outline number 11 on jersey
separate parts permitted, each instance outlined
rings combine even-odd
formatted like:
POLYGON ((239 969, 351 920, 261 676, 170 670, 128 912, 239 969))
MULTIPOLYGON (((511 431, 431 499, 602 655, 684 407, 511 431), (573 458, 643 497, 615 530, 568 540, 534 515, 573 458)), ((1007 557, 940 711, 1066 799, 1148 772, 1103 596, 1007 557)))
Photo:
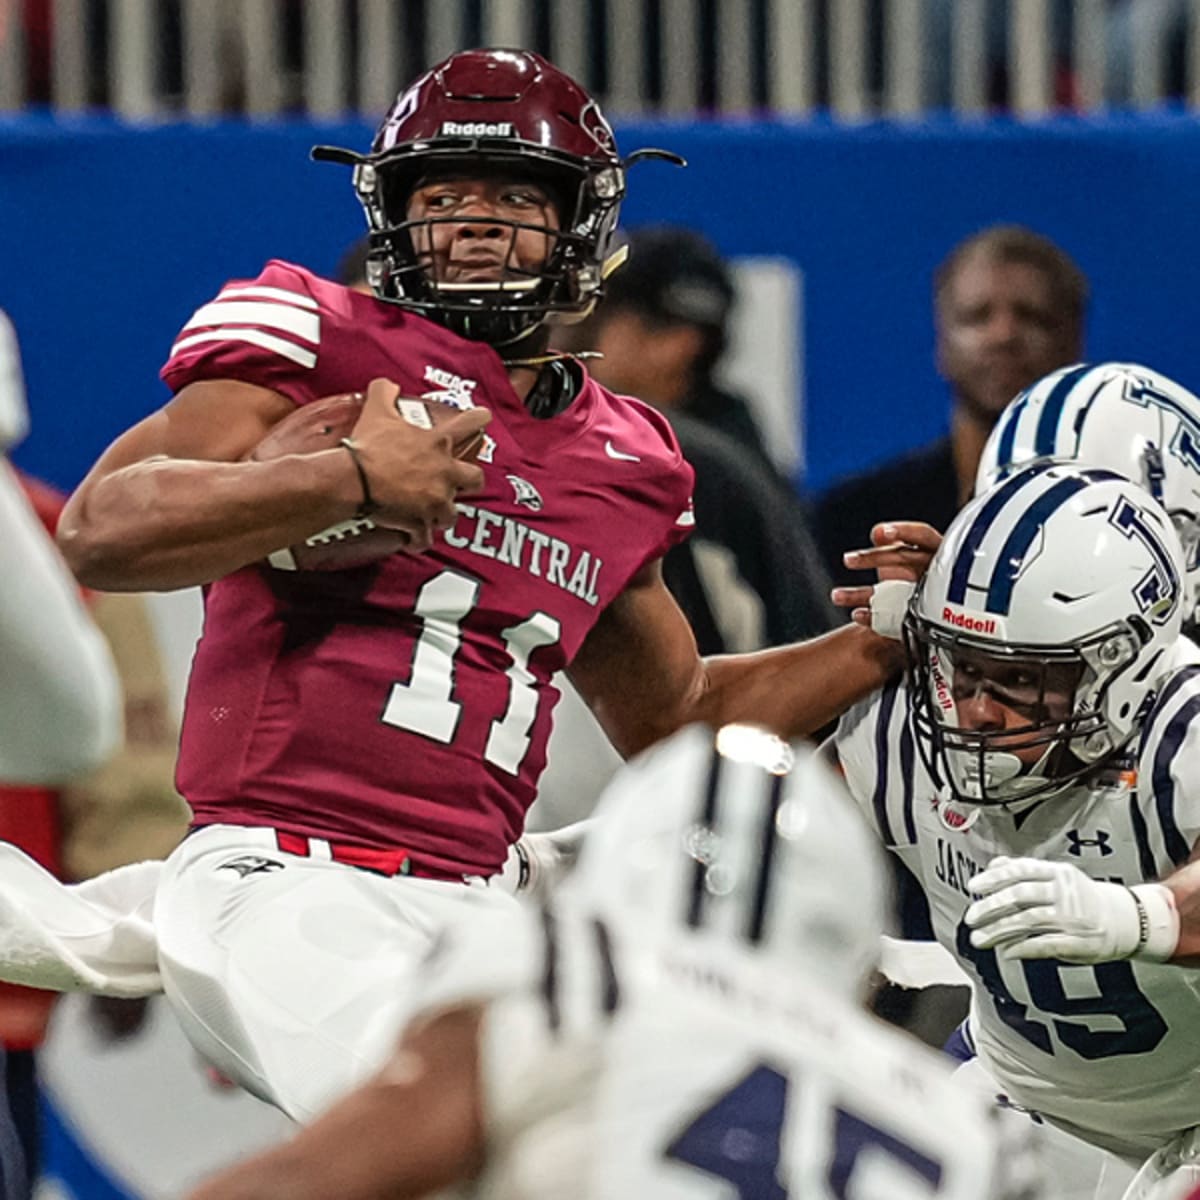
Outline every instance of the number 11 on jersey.
MULTIPOLYGON (((462 643, 462 626, 477 603, 480 583, 450 570, 442 572, 427 581, 420 589, 413 610, 422 626, 414 651, 409 683, 393 683, 381 720, 385 723, 447 745, 455 741, 463 705, 453 697, 455 660, 462 643)), ((501 635, 509 658, 507 704, 503 714, 491 722, 484 753, 485 760, 513 775, 517 773, 528 749, 539 697, 528 661, 535 650, 558 643, 561 627, 557 619, 539 610, 525 620, 504 630, 501 635)))

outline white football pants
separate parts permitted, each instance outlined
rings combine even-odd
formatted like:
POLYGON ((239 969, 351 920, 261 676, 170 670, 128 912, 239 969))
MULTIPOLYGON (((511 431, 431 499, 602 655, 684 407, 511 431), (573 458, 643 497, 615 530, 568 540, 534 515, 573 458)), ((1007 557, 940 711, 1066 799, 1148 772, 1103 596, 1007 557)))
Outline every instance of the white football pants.
POLYGON ((280 852, 271 830, 212 825, 189 836, 165 863, 154 912, 164 989, 188 1037, 207 1061, 248 1090, 299 1121, 308 1120, 381 1066, 393 1050, 409 1009, 422 960, 439 932, 486 910, 518 903, 512 896, 481 881, 471 884, 382 875, 333 862, 280 852))

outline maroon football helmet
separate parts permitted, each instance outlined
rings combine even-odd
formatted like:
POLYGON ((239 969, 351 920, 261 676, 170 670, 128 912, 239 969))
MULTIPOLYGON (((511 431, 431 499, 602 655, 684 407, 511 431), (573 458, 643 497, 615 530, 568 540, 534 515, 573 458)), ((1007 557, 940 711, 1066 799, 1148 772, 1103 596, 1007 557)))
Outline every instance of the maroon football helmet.
POLYGON ((354 165, 354 185, 370 226, 367 281, 378 295, 477 340, 501 346, 525 336, 554 313, 586 314, 601 295, 629 163, 652 156, 682 164, 682 158, 662 150, 640 150, 624 159, 618 154, 613 133, 593 98, 543 57, 525 50, 483 49, 456 53, 419 78, 397 100, 382 124, 367 155, 332 147, 315 147, 312 157, 354 165), (488 217, 408 217, 408 204, 416 186, 442 175, 509 175, 542 185, 558 209, 560 229, 488 217), (416 252, 415 228, 448 222, 511 227, 510 250, 501 278, 493 282, 454 283, 437 277, 437 268, 416 252), (546 236, 552 249, 537 272, 520 269, 512 257, 517 230, 531 228, 546 236))

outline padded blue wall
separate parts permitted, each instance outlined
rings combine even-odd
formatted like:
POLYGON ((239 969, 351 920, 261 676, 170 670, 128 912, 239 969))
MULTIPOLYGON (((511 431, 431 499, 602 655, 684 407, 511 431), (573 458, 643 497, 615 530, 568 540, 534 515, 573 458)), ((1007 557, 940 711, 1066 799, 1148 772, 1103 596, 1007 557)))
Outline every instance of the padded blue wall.
MULTIPOLYGON (((651 143, 677 149, 691 161, 685 172, 652 163, 634 168, 626 224, 672 219, 702 228, 728 254, 775 254, 794 259, 804 271, 807 482, 813 488, 937 435, 946 420, 947 394, 933 371, 929 292, 931 271, 951 245, 987 222, 1025 222, 1063 244, 1093 280, 1092 357, 1140 359, 1200 386, 1192 297, 1200 248, 1200 122, 1179 114, 1089 120, 1074 117, 1024 125, 1006 120, 836 127, 823 123, 629 124, 618 129, 623 149, 651 143)), ((20 464, 70 487, 112 436, 166 399, 156 371, 181 322, 227 278, 253 274, 267 257, 293 258, 326 273, 362 226, 344 169, 309 163, 306 151, 316 140, 365 147, 371 132, 365 125, 233 124, 131 128, 95 118, 63 122, 35 116, 0 121, 0 298, 22 335, 35 432, 17 456, 20 464)))

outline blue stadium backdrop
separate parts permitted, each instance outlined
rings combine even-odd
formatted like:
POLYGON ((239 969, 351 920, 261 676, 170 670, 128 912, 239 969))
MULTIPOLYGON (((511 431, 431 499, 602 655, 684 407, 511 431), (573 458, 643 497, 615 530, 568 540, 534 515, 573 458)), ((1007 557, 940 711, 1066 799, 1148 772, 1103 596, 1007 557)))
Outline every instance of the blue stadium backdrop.
MULTIPOLYGON (((622 146, 666 145, 687 155, 686 172, 651 163, 634 169, 626 215, 629 226, 670 219, 700 227, 729 255, 779 255, 797 263, 804 276, 804 438, 808 485, 818 490, 836 477, 937 435, 945 420, 946 396, 932 366, 929 289, 931 270, 952 243, 988 222, 1019 220, 1054 238, 1076 256, 1093 282, 1092 356, 1139 358, 1198 386, 1191 289, 1200 250, 1200 121, 1178 113, 1150 117, 1066 118, 1025 124, 1003 119, 965 123, 941 118, 914 124, 658 123, 620 126, 622 146)), ((110 437, 165 398, 155 373, 180 323, 228 277, 253 275, 267 257, 293 258, 326 273, 362 226, 345 169, 308 162, 307 150, 317 140, 365 147, 371 134, 367 124, 219 124, 131 128, 99 118, 59 120, 38 116, 0 120, 0 304, 11 312, 22 338, 35 425, 17 461, 62 485, 71 487, 110 437)))
MULTIPOLYGON (((1020 221, 1054 238, 1076 256, 1094 285, 1091 357, 1141 359, 1197 388, 1200 383, 1192 288, 1200 253, 1200 121, 1170 112, 1150 117, 1068 118, 1025 124, 1004 120, 837 127, 825 122, 625 125, 618 129, 622 146, 664 145, 690 159, 686 173, 651 164, 635 169, 626 215, 629 226, 670 219, 703 229, 727 255, 780 257, 794 263, 804 279, 802 358, 807 485, 817 491, 838 476, 935 437, 944 427, 948 399, 932 367, 930 272, 952 244, 988 222, 1020 221)), ((166 398, 156 372, 178 327, 226 278, 253 275, 267 257, 292 258, 327 273, 363 226, 344 169, 309 163, 306 152, 315 141, 366 147, 372 131, 362 122, 316 126, 303 123, 124 126, 104 119, 0 118, 0 307, 8 308, 21 335, 35 431, 17 455, 19 463, 64 487, 72 487, 110 438, 166 398)), ((50 1160, 67 1193, 121 1198, 114 1148, 81 1147, 70 1124, 52 1115, 50 1160)))

